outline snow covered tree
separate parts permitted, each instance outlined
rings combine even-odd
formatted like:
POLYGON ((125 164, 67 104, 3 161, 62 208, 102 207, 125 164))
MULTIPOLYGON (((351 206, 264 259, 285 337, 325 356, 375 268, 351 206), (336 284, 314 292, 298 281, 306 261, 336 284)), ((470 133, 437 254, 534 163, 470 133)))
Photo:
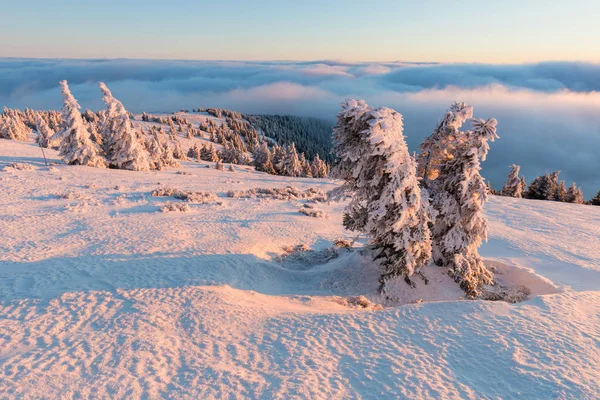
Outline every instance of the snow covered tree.
POLYGON ((427 193, 421 191, 416 174, 416 161, 410 155, 404 138, 402 115, 386 107, 374 110, 361 100, 346 100, 342 105, 342 110, 337 117, 337 123, 334 129, 334 152, 338 159, 333 175, 344 179, 344 188, 353 195, 346 209, 343 225, 348 229, 368 233, 377 259, 382 259, 383 272, 380 278, 380 290, 385 292, 385 284, 389 278, 403 276, 408 284, 413 284, 409 277, 421 271, 428 263, 431 257, 431 241, 429 227, 431 215, 427 193))
POLYGON ((153 138, 146 142, 146 148, 149 154, 150 166, 151 170, 157 170, 159 171, 164 169, 165 165, 163 161, 163 149, 161 143, 157 137, 153 137, 153 138))
POLYGON ((566 201, 567 191, 565 184, 565 180, 561 181, 560 181, 558 185, 556 185, 555 192, 553 199, 555 201, 564 202, 566 201))
POLYGON ((224 170, 224 166, 221 160, 217 160, 217 162, 215 164, 215 169, 222 171, 224 170))
POLYGON ((231 172, 235 172, 235 167, 234 169, 233 164, 229 164, 228 171, 231 172))
POLYGON ((297 177, 302 175, 302 165, 299 158, 295 145, 295 143, 292 143, 286 147, 284 155, 280 163, 280 174, 292 177, 297 177))
POLYGON ((420 147, 421 151, 418 158, 418 176, 422 178, 424 186, 434 190, 438 182, 436 179, 440 173, 440 166, 446 161, 452 157, 453 149, 457 142, 457 139, 465 134, 459 130, 465 122, 473 116, 473 108, 462 102, 455 102, 448 110, 444 118, 429 137, 424 140, 420 147))
POLYGON ((56 144, 54 139, 53 141, 54 131, 50 129, 48 125, 42 116, 38 115, 36 123, 36 129, 38 133, 37 143, 44 148, 53 148, 56 144))
POLYGON ((483 213, 483 207, 487 199, 487 190, 484 179, 480 174, 481 161, 485 161, 489 148, 488 142, 498 138, 496 131, 497 120, 491 118, 486 121, 478 119, 472 120, 473 131, 454 134, 450 150, 446 149, 450 155, 435 166, 440 170, 435 179, 437 191, 434 195, 433 202, 438 214, 433 228, 434 246, 434 259, 438 265, 449 267, 450 273, 468 295, 474 297, 480 294, 481 286, 493 284, 493 273, 485 266, 481 257, 478 253, 478 248, 487 237, 487 221, 483 213))
POLYGON ((79 111, 80 107, 76 100, 70 92, 67 81, 63 79, 60 83, 62 90, 64 104, 62 109, 63 131, 57 134, 61 141, 59 151, 59 155, 64 159, 67 164, 74 165, 80 165, 103 168, 106 167, 106 161, 100 154, 100 148, 92 141, 88 130, 79 111))
POLYGON ((137 137, 128 113, 121 102, 114 97, 111 92, 103 82, 100 82, 99 86, 104 95, 103 99, 107 106, 103 130, 105 139, 109 141, 106 144, 106 154, 109 165, 113 168, 140 171, 145 171, 150 169, 150 164, 148 158, 148 154, 142 143, 137 137))
POLYGON ((276 174, 272 161, 272 156, 266 141, 264 141, 260 146, 256 146, 253 155, 254 159, 253 164, 256 170, 264 172, 271 174, 276 174))
POLYGON ((582 190, 576 186, 576 185, 574 181, 572 184, 567 190, 565 198, 565 201, 570 203, 579 204, 584 204, 585 201, 584 198, 582 190))
POLYGON ((316 178, 323 178, 327 177, 328 173, 328 168, 327 164, 323 161, 321 159, 319 155, 320 154, 316 154, 314 159, 312 163, 312 176, 316 178))
POLYGON ((201 151, 201 159, 205 161, 214 162, 218 161, 219 157, 217 152, 213 144, 212 143, 204 145, 201 151))
POLYGON ((598 206, 600 206, 600 191, 590 200, 591 205, 598 206))
POLYGON ((507 177, 507 179, 502 189, 500 195, 505 196, 519 198, 523 198, 523 179, 519 177, 520 166, 513 163, 510 167, 511 169, 507 177))
POLYGON ((547 173, 542 176, 537 177, 532 181, 524 195, 527 199, 548 200, 555 200, 559 184, 558 177, 560 171, 556 171, 551 173, 547 173))
POLYGON ((198 144, 196 143, 188 149, 188 152, 187 157, 192 159, 199 160, 197 161, 201 160, 201 154, 202 150, 198 144))
POLYGON ((4 115, 0 116, 0 138, 21 141, 27 141, 29 134, 32 131, 25 124, 19 114, 13 110, 8 110, 5 106, 4 111, 4 115))

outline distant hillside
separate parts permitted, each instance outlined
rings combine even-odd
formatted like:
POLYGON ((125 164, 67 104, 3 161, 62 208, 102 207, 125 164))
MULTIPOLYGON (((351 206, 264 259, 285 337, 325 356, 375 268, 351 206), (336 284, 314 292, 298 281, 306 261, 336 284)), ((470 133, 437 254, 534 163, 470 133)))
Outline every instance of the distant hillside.
POLYGON ((254 127, 265 135, 274 139, 281 145, 285 145, 294 142, 299 152, 304 152, 307 158, 312 160, 317 153, 325 161, 329 163, 333 163, 333 156, 331 152, 332 143, 331 138, 333 123, 322 119, 284 115, 244 115, 243 117, 251 123, 254 127))

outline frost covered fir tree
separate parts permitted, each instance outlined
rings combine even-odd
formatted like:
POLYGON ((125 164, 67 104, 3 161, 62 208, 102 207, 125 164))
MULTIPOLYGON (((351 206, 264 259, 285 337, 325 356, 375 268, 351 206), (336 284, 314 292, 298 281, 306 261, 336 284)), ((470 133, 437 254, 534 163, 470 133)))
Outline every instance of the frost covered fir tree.
POLYGON ((566 202, 577 204, 584 204, 585 201, 584 198, 582 190, 576 186, 575 182, 573 182, 571 186, 567 189, 565 199, 566 202))
POLYGON ((37 142, 41 147, 46 148, 52 148, 55 144, 53 139, 54 133, 50 128, 42 116, 38 115, 36 123, 36 129, 38 133, 37 142))
POLYGON ((389 278, 403 276, 407 283, 413 285, 410 276, 421 271, 428 263, 431 257, 431 241, 429 227, 431 214, 427 193, 421 191, 416 173, 416 161, 410 156, 403 134, 402 116, 394 110, 384 107, 374 110, 361 100, 347 100, 342 105, 342 110, 337 116, 337 123, 334 129, 334 152, 338 159, 333 175, 344 180, 344 189, 352 195, 352 200, 347 206, 343 224, 347 229, 368 233, 371 238, 371 245, 376 253, 376 259, 382 259, 383 272, 380 278, 380 290, 385 292, 385 284, 389 278))
POLYGON ((474 130, 455 135, 451 148, 447 151, 451 154, 439 164, 439 175, 435 178, 437 191, 433 197, 433 204, 438 213, 433 228, 433 255, 437 265, 448 267, 451 274, 468 296, 475 297, 479 295, 483 285, 493 284, 493 274, 484 264, 478 250, 483 241, 487 239, 487 221, 483 213, 483 207, 487 199, 487 190, 485 182, 480 173, 481 168, 480 163, 485 160, 489 149, 488 141, 493 141, 497 138, 496 129, 497 122, 494 118, 486 120, 472 120, 474 130))
POLYGON ((205 161, 214 162, 218 161, 219 157, 217 152, 213 144, 212 143, 204 145, 201 151, 201 159, 205 161))
POLYGON ((507 177, 507 179, 502 189, 500 195, 505 196, 519 198, 523 198, 523 189, 524 191, 523 183, 523 179, 519 177, 520 167, 519 165, 513 164, 510 167, 511 169, 507 177))
POLYGON ((596 206, 600 206, 600 191, 590 200, 590 204, 596 206))
POLYGON ((312 176, 315 178, 323 178, 327 177, 328 173, 328 168, 327 164, 323 161, 321 159, 319 155, 320 154, 316 154, 311 166, 312 170, 312 176))
POLYGON ((152 170, 157 170, 159 171, 164 169, 165 165, 163 161, 163 150, 162 145, 160 141, 157 137, 153 137, 153 138, 146 142, 146 148, 149 154, 150 166, 152 170))
POLYGON ((80 165, 104 168, 107 166, 106 160, 100 155, 100 148, 92 141, 88 130, 79 111, 80 107, 76 100, 70 92, 67 81, 63 79, 60 83, 62 91, 64 104, 62 109, 63 131, 57 134, 61 141, 59 149, 59 154, 67 164, 74 165, 80 165))
POLYGON ((280 173, 287 176, 294 177, 298 177, 302 175, 302 164, 296 149, 295 143, 292 142, 291 144, 287 146, 285 150, 285 154, 281 162, 280 173))
POLYGON ((265 140, 261 145, 256 147, 253 153, 254 161, 253 159, 253 164, 256 170, 264 172, 271 174, 276 174, 272 161, 272 156, 267 144, 265 140))
POLYGON ((455 102, 448 110, 444 118, 429 137, 424 140, 420 147, 421 151, 418 158, 418 174, 423 180, 423 185, 434 190, 437 183, 436 179, 440 173, 440 165, 452 157, 453 149, 456 144, 456 139, 464 134, 459 130, 465 122, 473 116, 473 108, 465 103, 461 102, 455 102))
POLYGON ((231 172, 235 172, 235 167, 234 169, 233 164, 229 164, 228 171, 231 172))
POLYGON ((531 183, 527 191, 525 192, 524 197, 531 199, 544 200, 555 200, 559 183, 558 178, 560 171, 556 171, 551 173, 547 173, 542 176, 536 177, 531 183))
POLYGON ((224 170, 224 166, 221 160, 217 160, 217 162, 215 164, 215 169, 218 170, 222 171, 224 170))
POLYGON ((106 144, 106 156, 110 167, 120 169, 124 169, 138 171, 146 171, 150 169, 150 164, 148 158, 148 154, 142 143, 137 136, 127 111, 121 102, 114 97, 111 92, 103 82, 100 82, 99 86, 104 95, 103 99, 107 106, 104 124, 104 139, 109 141, 106 144))
POLYGON ((563 180, 559 182, 559 183, 556 187, 554 196, 553 197, 553 201, 565 202, 567 197, 567 191, 564 180, 563 180))
POLYGON ((24 123, 21 118, 17 113, 13 112, 7 112, 6 106, 4 110, 4 115, 0 116, 0 138, 21 141, 27 141, 29 134, 31 131, 24 123))
POLYGON ((188 149, 188 152, 187 157, 191 159, 194 159, 200 161, 201 159, 201 152, 202 150, 200 146, 196 143, 188 149))

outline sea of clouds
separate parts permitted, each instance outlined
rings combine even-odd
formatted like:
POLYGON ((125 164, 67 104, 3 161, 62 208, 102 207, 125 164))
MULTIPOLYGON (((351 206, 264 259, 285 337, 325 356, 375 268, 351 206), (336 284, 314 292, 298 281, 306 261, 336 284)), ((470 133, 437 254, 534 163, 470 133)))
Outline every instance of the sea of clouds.
POLYGON ((334 121, 340 102, 347 97, 363 97, 370 105, 392 107, 404 115, 405 133, 410 149, 417 152, 419 143, 429 134, 454 100, 464 101, 474 106, 476 118, 496 117, 500 140, 493 144, 483 172, 496 188, 501 186, 510 164, 519 163, 528 181, 547 171, 561 170, 561 179, 582 185, 586 198, 592 197, 600 188, 600 64, 560 62, 514 65, 404 63, 348 63, 331 61, 297 62, 174 61, 170 60, 72 60, 0 59, 0 106, 41 109, 61 108, 61 99, 58 81, 66 78, 83 108, 99 109, 103 107, 97 81, 104 81, 132 112, 169 112, 183 108, 218 107, 249 113, 289 114, 318 117, 334 121))

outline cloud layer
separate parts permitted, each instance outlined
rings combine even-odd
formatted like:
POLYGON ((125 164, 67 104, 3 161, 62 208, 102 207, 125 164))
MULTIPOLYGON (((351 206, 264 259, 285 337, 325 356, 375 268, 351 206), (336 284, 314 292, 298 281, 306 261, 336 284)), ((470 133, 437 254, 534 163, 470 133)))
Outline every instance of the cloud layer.
POLYGON ((105 81, 116 95, 133 112, 173 111, 181 108, 222 107, 249 113, 272 113, 314 116, 333 120, 340 101, 348 97, 361 97, 374 106, 388 106, 396 109, 404 115, 409 147, 416 151, 421 140, 428 135, 454 100, 466 101, 474 106, 476 117, 497 117, 500 140, 494 143, 483 172, 497 188, 501 185, 511 163, 519 163, 528 180, 547 171, 562 169, 561 178, 581 184, 588 199, 600 188, 600 64, 556 62, 521 65, 397 63, 289 62, 173 61, 137 60, 50 60, 0 59, 0 105, 11 107, 58 108, 62 105, 57 81, 67 79, 81 106, 96 109, 103 107, 97 81, 105 81))

